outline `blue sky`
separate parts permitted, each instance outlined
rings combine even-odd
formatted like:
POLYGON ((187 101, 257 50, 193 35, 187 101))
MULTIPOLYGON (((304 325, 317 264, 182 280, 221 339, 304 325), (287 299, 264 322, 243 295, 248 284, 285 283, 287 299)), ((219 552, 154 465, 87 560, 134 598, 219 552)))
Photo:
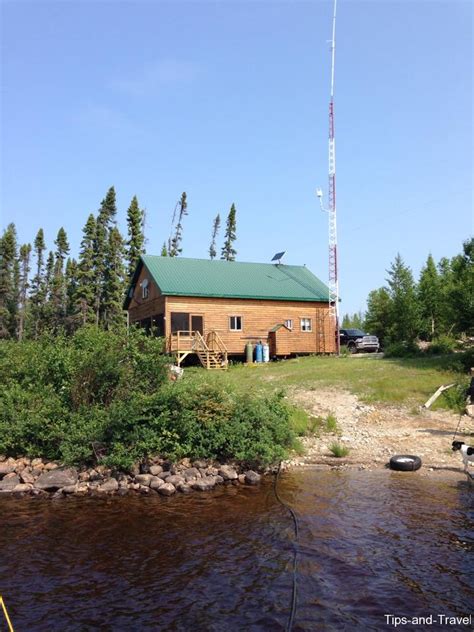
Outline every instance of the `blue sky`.
MULTIPOLYGON (((147 211, 147 252, 157 254, 168 235, 172 210, 182 191, 188 193, 189 215, 184 222, 183 256, 207 257, 212 221, 219 211, 225 217, 233 201, 237 206, 238 260, 267 262, 278 250, 286 250, 285 263, 305 264, 323 280, 327 280, 327 216, 320 211, 314 189, 322 185, 327 198, 327 141, 332 1, 292 2, 251 1, 189 2, 128 1, 84 1, 31 2, 2 0, 1 225, 15 221, 21 242, 32 241, 38 228, 43 226, 50 248, 60 225, 66 227, 75 256, 88 213, 96 211, 109 186, 117 187, 120 226, 125 229, 125 212, 134 193, 147 211)), ((457 254, 473 229, 472 29, 473 7, 471 1, 378 1, 338 0, 336 79, 336 139, 341 312, 363 310, 368 292, 384 283, 387 269, 398 251, 417 275, 430 251, 436 259, 457 254)))

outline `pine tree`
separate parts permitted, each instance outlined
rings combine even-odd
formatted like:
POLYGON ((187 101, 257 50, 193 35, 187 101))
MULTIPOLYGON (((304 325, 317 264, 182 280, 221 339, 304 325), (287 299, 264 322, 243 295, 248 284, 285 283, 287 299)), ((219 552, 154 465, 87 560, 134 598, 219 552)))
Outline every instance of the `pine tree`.
POLYGON ((234 204, 232 204, 229 214, 227 218, 224 244, 221 250, 221 259, 228 261, 234 261, 237 253, 233 246, 234 242, 236 239, 236 209, 234 204))
POLYGON ((66 263, 65 272, 66 299, 65 310, 65 316, 64 321, 66 329, 69 333, 75 332, 82 320, 82 315, 79 310, 78 290, 79 286, 78 279, 78 266, 77 261, 73 258, 68 258, 66 263))
POLYGON ((66 312, 66 286, 64 274, 64 265, 66 257, 69 251, 69 245, 65 230, 61 227, 58 232, 55 242, 56 247, 53 278, 52 285, 52 306, 54 314, 53 318, 56 327, 60 326, 63 322, 66 312))
POLYGON ((435 335, 439 333, 439 319, 441 308, 441 303, 440 280, 432 255, 430 254, 427 259, 426 265, 422 268, 417 289, 417 294, 420 312, 420 332, 423 338, 431 340, 435 335))
POLYGON ((32 250, 31 244, 25 244, 20 247, 19 264, 20 268, 19 289, 19 308, 18 331, 18 340, 23 340, 25 329, 25 324, 27 316, 27 307, 29 283, 30 261, 31 250, 32 250))
POLYGON ((144 211, 139 208, 137 197, 134 195, 127 213, 128 237, 127 245, 128 277, 131 278, 135 270, 138 261, 141 255, 145 252, 144 245, 144 211))
POLYGON ((125 272, 123 264, 124 249, 124 245, 122 237, 117 227, 113 227, 109 234, 105 272, 104 287, 104 316, 103 318, 104 326, 108 328, 113 325, 122 322, 123 318, 122 314, 125 288, 125 272))
POLYGON ((32 280, 31 293, 32 316, 35 339, 38 335, 42 326, 42 321, 45 298, 44 259, 44 252, 46 247, 45 242, 43 229, 40 227, 36 235, 34 243, 34 250, 36 258, 36 273, 32 280))
POLYGON ((216 241, 220 226, 221 221, 220 217, 220 213, 214 218, 212 233, 211 242, 209 250, 209 254, 211 261, 217 256, 216 245, 216 241))
POLYGON ((94 268, 95 274, 94 283, 95 287, 94 298, 94 305, 96 325, 103 319, 104 307, 105 276, 107 261, 107 252, 109 241, 109 234, 113 225, 114 225, 117 211, 116 206, 116 196, 114 187, 111 187, 108 191, 105 198, 102 200, 96 223, 96 230, 94 244, 94 268))
POLYGON ((391 341, 399 343, 403 342, 409 344, 413 343, 419 332, 419 313, 415 286, 411 270, 404 263, 400 255, 398 253, 388 272, 388 281, 390 301, 390 322, 389 333, 391 341))
POLYGON ((186 192, 183 192, 180 199, 179 206, 178 222, 176 228, 175 234, 170 243, 169 254, 170 257, 175 257, 180 255, 182 251, 181 243, 182 241, 183 224, 183 220, 184 216, 188 215, 187 206, 187 196, 186 192))
POLYGON ((163 242, 162 248, 161 251, 161 256, 164 257, 168 256, 168 249, 166 243, 167 242, 163 242))
POLYGON ((391 300, 387 289, 383 287, 369 293, 367 304, 367 310, 364 323, 364 329, 379 338, 381 345, 387 337, 390 325, 390 316, 391 300))
POLYGON ((83 240, 82 238, 77 273, 77 286, 76 296, 79 310, 83 324, 95 322, 96 273, 95 264, 95 254, 94 250, 96 233, 96 220, 91 213, 83 229, 83 240))
POLYGON ((18 309, 18 294, 19 270, 17 250, 17 238, 15 225, 11 222, 0 239, 0 338, 11 338, 15 337, 16 333, 18 309))

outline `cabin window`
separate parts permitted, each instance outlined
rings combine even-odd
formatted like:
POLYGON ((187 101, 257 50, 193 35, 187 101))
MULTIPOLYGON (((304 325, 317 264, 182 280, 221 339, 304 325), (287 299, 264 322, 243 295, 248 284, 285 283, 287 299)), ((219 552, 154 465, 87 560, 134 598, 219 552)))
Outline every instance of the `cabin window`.
POLYGON ((171 312, 171 332, 174 333, 178 331, 185 331, 189 333, 189 326, 190 314, 188 313, 175 312, 171 312))
POLYGON ((301 331, 304 332, 311 332, 312 330, 312 320, 309 318, 302 318, 300 322, 301 322, 301 331))
POLYGON ((229 319, 229 329, 232 331, 242 331, 242 317, 240 316, 230 316, 229 319))
POLYGON ((294 329, 293 328, 293 320, 291 319, 289 319, 284 321, 284 325, 290 330, 294 329))
POLYGON ((141 284, 142 292, 142 299, 147 299, 149 296, 149 283, 148 279, 144 279, 141 284))

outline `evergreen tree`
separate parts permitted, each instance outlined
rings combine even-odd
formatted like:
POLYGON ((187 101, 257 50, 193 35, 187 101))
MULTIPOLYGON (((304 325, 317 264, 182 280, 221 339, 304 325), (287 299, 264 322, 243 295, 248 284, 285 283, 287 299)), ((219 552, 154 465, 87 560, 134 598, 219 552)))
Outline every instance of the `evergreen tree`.
POLYGON ((167 247, 166 242, 163 242, 162 248, 161 251, 161 256, 165 256, 164 257, 168 256, 168 251, 167 247))
POLYGON ((63 322, 66 312, 66 286, 64 272, 64 263, 69 250, 69 245, 65 230, 61 227, 58 232, 55 242, 56 247, 53 278, 52 285, 52 306, 54 315, 53 317, 56 326, 60 326, 63 322))
POLYGON ((183 224, 183 220, 184 216, 188 215, 187 206, 187 196, 186 192, 183 192, 180 199, 179 206, 178 222, 176 228, 175 234, 170 243, 169 256, 174 257, 181 255, 182 249, 181 244, 182 240, 183 224))
POLYGON ((144 211, 139 208, 137 197, 134 195, 127 213, 128 236, 127 247, 128 275, 129 279, 133 274, 140 256, 145 252, 144 245, 144 211))
POLYGON ((221 259, 228 261, 234 261, 237 253, 233 246, 234 242, 236 239, 236 209, 234 204, 232 204, 229 214, 227 218, 224 244, 221 250, 221 259))
POLYGON ((390 325, 390 320, 391 300, 387 289, 383 287, 369 293, 367 304, 367 310, 364 323, 364 329, 372 334, 377 336, 382 344, 387 337, 390 325))
POLYGON ((474 333, 474 238, 463 242, 463 249, 462 253, 454 257, 451 261, 451 267, 453 275, 453 281, 450 293, 451 304, 455 306, 454 323, 453 331, 457 334, 470 334, 474 333))
POLYGON ((344 315, 342 323, 342 328, 346 329, 350 328, 357 329, 364 329, 364 317, 361 311, 360 313, 346 314, 344 315))
POLYGON ((10 338, 15 337, 16 333, 18 309, 18 298, 19 270, 17 248, 17 238, 15 225, 11 222, 0 239, 0 338, 10 338))
POLYGON ((212 233, 211 242, 209 250, 209 254, 211 261, 217 256, 216 245, 216 239, 220 228, 221 218, 219 213, 214 219, 212 233))
POLYGON ((113 225, 114 225, 117 211, 116 206, 116 196, 114 187, 111 187, 102 201, 98 214, 96 225, 96 231, 94 243, 94 262, 95 276, 94 283, 95 287, 94 296, 94 305, 96 324, 103 318, 105 295, 105 279, 107 260, 108 255, 107 251, 109 243, 109 234, 113 225))
POLYGON ((115 324, 120 323, 123 319, 123 305, 125 289, 125 272, 123 264, 124 249, 124 245, 122 237, 117 227, 113 227, 109 234, 105 272, 104 287, 104 314, 103 321, 105 327, 109 327, 115 324))
POLYGON ((388 272, 388 281, 390 301, 390 321, 389 334, 391 342, 398 342, 413 343, 419 332, 419 317, 418 306, 416 298, 416 290, 411 270, 404 263, 399 253, 388 272))
POLYGON ((83 324, 95 322, 96 275, 95 260, 95 254, 94 250, 96 234, 96 220, 91 213, 83 229, 83 235, 79 257, 79 262, 77 268, 77 287, 76 296, 79 310, 83 324))
POLYGON ((29 283, 30 261, 31 250, 32 250, 31 244, 25 244, 20 247, 19 264, 20 269, 19 286, 19 307, 18 330, 18 340, 23 340, 25 329, 25 324, 27 316, 27 307, 29 283))
POLYGON ((424 267, 422 268, 417 289, 417 294, 420 312, 420 333, 423 338, 431 340, 439 331, 439 317, 441 309, 441 297, 439 276, 432 255, 430 254, 424 267))
POLYGON ((46 247, 45 242, 43 229, 40 227, 36 235, 34 243, 34 250, 36 258, 36 273, 32 281, 31 294, 32 316, 35 339, 41 330, 42 324, 43 312, 45 300, 44 258, 44 252, 46 247))
POLYGON ((82 321, 82 315, 79 310, 78 290, 79 286, 78 277, 78 266, 77 261, 73 258, 68 258, 66 263, 65 274, 66 297, 65 314, 64 320, 66 329, 69 333, 73 333, 82 321))

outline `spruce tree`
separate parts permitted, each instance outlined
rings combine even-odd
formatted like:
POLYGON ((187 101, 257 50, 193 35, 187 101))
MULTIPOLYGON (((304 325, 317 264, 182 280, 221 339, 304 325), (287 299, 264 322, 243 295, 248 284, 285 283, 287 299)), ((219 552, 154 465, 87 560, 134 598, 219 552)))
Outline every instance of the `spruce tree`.
POLYGON ((220 226, 221 221, 219 213, 215 218, 213 224, 212 234, 211 239, 211 243, 209 249, 209 254, 211 261, 217 256, 216 245, 216 241, 220 226))
POLYGON ((62 325, 66 312, 66 286, 64 272, 64 265, 66 257, 69 251, 69 244, 67 238, 67 234, 62 226, 58 232, 55 242, 56 248, 55 254, 54 269, 52 285, 52 305, 54 316, 53 316, 56 327, 62 325))
POLYGON ((91 213, 83 229, 83 237, 81 243, 77 273, 77 286, 76 297, 83 324, 95 322, 96 275, 95 260, 95 254, 94 250, 96 234, 96 220, 91 213))
POLYGON ((122 237, 117 227, 113 227, 110 231, 107 247, 107 254, 104 283, 104 302, 103 306, 104 314, 103 318, 104 326, 108 328, 115 324, 120 324, 123 320, 123 305, 125 289, 125 272, 123 263, 124 249, 124 245, 122 237))
POLYGON ((46 247, 45 242, 43 229, 41 227, 36 234, 34 245, 34 250, 36 258, 36 272, 31 285, 31 294, 32 316, 34 333, 35 339, 38 335, 42 326, 42 321, 45 298, 44 260, 44 252, 46 247))
POLYGON ((164 257, 168 256, 168 249, 166 243, 167 242, 163 242, 162 248, 161 251, 161 256, 165 256, 164 257))
POLYGON ((117 212, 116 205, 116 195, 113 185, 108 191, 101 203, 96 222, 96 231, 94 243, 94 264, 95 274, 94 283, 95 287, 94 298, 94 305, 96 324, 98 324, 103 317, 105 296, 104 295, 107 253, 110 231, 115 222, 117 212))
POLYGON ((441 310, 441 302, 440 279, 432 255, 430 254, 425 265, 421 271, 417 291, 420 314, 420 332, 423 338, 431 340, 435 335, 439 333, 439 318, 441 310))
POLYGON ((419 333, 419 313, 415 286, 411 270, 404 263, 400 255, 398 253, 388 272, 388 288, 390 299, 390 322, 389 333, 391 342, 412 344, 419 333))
POLYGON ((452 258, 451 263, 451 268, 453 275, 453 280, 450 292, 451 304, 455 306, 455 312, 453 322, 453 333, 472 335, 474 332, 474 237, 463 243, 463 248, 462 253, 452 258))
POLYGON ((229 214, 227 218, 224 244, 221 250, 221 259, 228 261, 234 261, 237 253, 233 246, 234 242, 236 239, 236 209, 234 204, 232 204, 229 214))
POLYGON ((66 297, 64 322, 67 331, 71 333, 75 331, 82 320, 82 316, 79 310, 78 299, 78 264, 74 258, 68 258, 66 263, 65 272, 65 277, 66 297))
POLYGON ((49 252, 46 262, 44 280, 44 300, 42 314, 41 326, 42 330, 49 330, 53 325, 54 315, 55 313, 53 299, 53 291, 55 271, 55 258, 53 250, 49 252))
POLYGON ((183 224, 183 220, 184 216, 188 215, 187 206, 187 196, 186 192, 183 192, 180 199, 179 203, 179 207, 178 222, 176 226, 176 230, 173 238, 171 239, 169 251, 169 257, 175 257, 180 255, 182 251, 181 243, 182 241, 183 224))
POLYGON ((17 249, 17 238, 15 225, 11 222, 6 229, 0 240, 0 338, 12 338, 16 336, 18 308, 19 267, 17 249))
POLYGON ((138 201, 136 196, 134 196, 128 209, 127 214, 128 235, 127 248, 127 256, 128 268, 127 273, 129 278, 133 275, 138 261, 141 255, 145 252, 144 243, 144 211, 139 206, 138 201))
POLYGON ((367 309, 364 322, 364 329, 379 338, 381 345, 387 337, 390 325, 390 316, 391 300, 387 289, 383 287, 369 293, 367 304, 367 309))
POLYGON ((25 244, 20 247, 19 262, 20 271, 19 284, 19 307, 18 330, 18 340, 22 341, 25 331, 25 325, 27 317, 28 300, 29 278, 30 266, 31 244, 25 244))

